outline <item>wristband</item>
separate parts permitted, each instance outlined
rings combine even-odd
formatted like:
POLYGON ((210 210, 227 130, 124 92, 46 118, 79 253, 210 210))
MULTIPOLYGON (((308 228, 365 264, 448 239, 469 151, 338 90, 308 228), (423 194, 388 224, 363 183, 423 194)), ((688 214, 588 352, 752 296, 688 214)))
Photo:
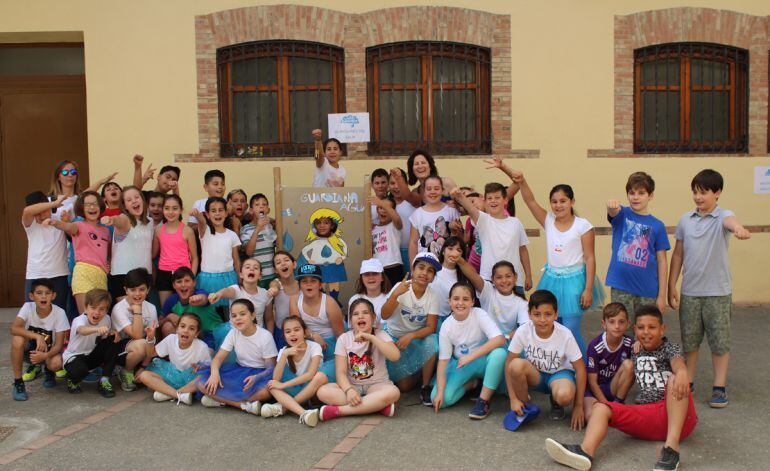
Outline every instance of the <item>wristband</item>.
POLYGON ((354 389, 354 387, 353 386, 349 386, 346 390, 345 388, 344 394, 347 395, 347 392, 352 389, 354 389))
POLYGON ((148 340, 146 340, 146 343, 150 345, 155 345, 156 341, 157 340, 153 338, 152 341, 148 340))

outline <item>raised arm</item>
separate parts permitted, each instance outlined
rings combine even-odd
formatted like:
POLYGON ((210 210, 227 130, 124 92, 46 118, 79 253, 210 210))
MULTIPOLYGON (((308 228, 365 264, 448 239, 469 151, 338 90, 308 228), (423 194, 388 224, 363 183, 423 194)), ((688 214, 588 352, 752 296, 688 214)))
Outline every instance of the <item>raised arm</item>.
POLYGON ((523 174, 523 173, 514 171, 513 181, 518 183, 521 191, 521 195, 525 203, 539 224, 544 227, 547 212, 543 207, 538 204, 530 187, 523 174))
POLYGON ((607 213, 610 218, 613 218, 618 215, 621 209, 621 205, 619 201, 614 199, 612 199, 607 201, 607 213))
POLYGON ((144 157, 138 154, 133 156, 134 169, 133 180, 133 185, 141 189, 145 182, 143 178, 142 165, 144 157))
POLYGON ((465 259, 461 257, 457 260, 457 265, 468 280, 477 292, 481 292, 484 288, 485 282, 473 266, 470 265, 465 259))
POLYGON ((101 187, 108 182, 112 181, 116 176, 119 172, 115 172, 103 178, 96 181, 89 186, 85 191, 91 191, 98 192, 101 187))
POLYGON ((69 222, 69 212, 65 210, 62 214, 62 220, 47 219, 42 222, 42 225, 49 225, 63 231, 64 232, 71 236, 76 236, 79 230, 77 223, 69 222))
POLYGON ((519 183, 514 179, 515 171, 513 170, 504 163, 501 157, 496 156, 489 160, 483 161, 488 165, 488 169, 492 168, 496 168, 500 170, 508 176, 511 180, 512 184, 507 187, 506 194, 507 198, 510 199, 514 197, 519 190, 519 183))
POLYGON ((414 191, 410 190, 406 181, 401 173, 401 169, 397 168, 393 168, 390 172, 391 177, 394 179, 399 188, 401 197, 415 207, 421 207, 423 202, 422 198, 418 191, 414 191))
POLYGON ((378 207, 383 209, 388 215, 397 229, 400 230, 403 228, 403 223, 401 218, 398 213, 390 203, 378 198, 375 196, 367 198, 367 200, 370 205, 375 205, 378 207))
POLYGON ((321 168, 325 159, 324 154, 323 144, 322 137, 322 129, 315 129, 311 132, 314 139, 315 159, 315 164, 317 168, 321 168))
POLYGON ((478 221, 479 215, 479 211, 462 192, 459 187, 456 187, 451 191, 450 196, 465 209, 472 221, 475 223, 478 221))
POLYGON ((56 200, 32 205, 25 207, 22 213, 22 224, 26 227, 30 227, 35 217, 39 214, 52 209, 61 207, 66 196, 62 195, 58 195, 56 200))
POLYGON ((105 226, 110 227, 110 226, 114 227, 116 234, 120 235, 125 234, 130 231, 131 227, 130 221, 127 215, 123 213, 116 216, 104 216, 100 219, 100 223, 105 226))

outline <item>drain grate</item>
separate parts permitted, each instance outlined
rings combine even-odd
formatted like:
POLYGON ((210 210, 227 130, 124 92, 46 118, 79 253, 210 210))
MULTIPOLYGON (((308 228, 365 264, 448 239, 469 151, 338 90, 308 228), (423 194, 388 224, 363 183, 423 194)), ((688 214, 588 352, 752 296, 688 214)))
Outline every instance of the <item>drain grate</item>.
POLYGON ((12 434, 16 427, 12 426, 4 426, 0 425, 0 442, 4 441, 4 440, 12 434))

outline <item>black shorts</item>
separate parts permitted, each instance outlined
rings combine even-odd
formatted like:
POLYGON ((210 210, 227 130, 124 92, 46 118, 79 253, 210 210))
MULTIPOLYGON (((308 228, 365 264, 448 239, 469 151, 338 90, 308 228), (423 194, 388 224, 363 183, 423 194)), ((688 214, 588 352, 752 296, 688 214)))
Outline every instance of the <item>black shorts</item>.
POLYGON ((155 276, 155 287, 157 291, 173 291, 173 272, 157 269, 155 276))
POLYGON ((112 297, 114 303, 117 298, 122 297, 126 295, 125 291, 125 287, 124 283, 126 275, 124 274, 117 275, 108 275, 108 288, 109 292, 112 297))

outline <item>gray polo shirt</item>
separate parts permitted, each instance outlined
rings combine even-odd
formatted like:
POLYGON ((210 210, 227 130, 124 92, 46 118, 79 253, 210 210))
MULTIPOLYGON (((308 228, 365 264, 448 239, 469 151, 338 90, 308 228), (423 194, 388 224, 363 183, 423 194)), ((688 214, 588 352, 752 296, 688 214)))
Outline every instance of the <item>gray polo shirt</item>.
POLYGON ((701 214, 696 211, 691 211, 684 214, 679 221, 675 234, 676 240, 683 242, 683 273, 681 293, 688 296, 724 296, 732 293, 732 282, 729 264, 728 251, 728 244, 731 234, 724 226, 724 219, 735 214, 731 211, 722 209, 718 205, 711 213, 701 214))

